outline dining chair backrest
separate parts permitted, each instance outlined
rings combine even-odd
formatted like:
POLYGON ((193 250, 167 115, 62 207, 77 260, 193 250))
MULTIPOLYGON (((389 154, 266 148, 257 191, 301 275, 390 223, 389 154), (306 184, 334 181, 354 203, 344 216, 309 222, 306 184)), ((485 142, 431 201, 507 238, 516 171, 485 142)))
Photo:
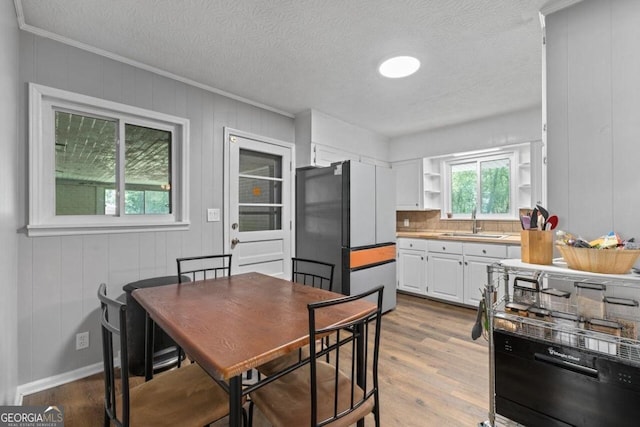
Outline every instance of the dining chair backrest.
POLYGON ((177 258, 177 269, 178 277, 187 276, 193 281, 199 280, 214 279, 231 275, 231 268, 232 254, 217 254, 215 255, 209 255, 177 258))
POLYGON ((132 425, 208 425, 227 415, 229 406, 227 393, 198 365, 194 364, 164 372, 147 381, 130 387, 129 373, 124 362, 122 370, 116 356, 116 342, 120 351, 120 361, 128 361, 126 303, 108 297, 105 283, 98 288, 98 298, 100 302, 100 316, 104 371, 105 392, 104 403, 104 426, 113 424, 120 427, 132 425))
POLYGON ((104 371, 105 391, 104 405, 105 409, 105 416, 121 425, 128 425, 129 419, 129 396, 130 390, 128 369, 120 369, 120 388, 122 395, 122 400, 116 399, 116 386, 117 378, 114 357, 114 337, 117 337, 120 348, 120 361, 128 361, 126 304, 117 300, 107 297, 106 284, 99 285, 98 296, 100 303, 100 318, 102 334, 102 344, 104 371), (121 419, 118 416, 117 402, 122 402, 121 419), (109 310, 116 318, 111 320, 109 310))
POLYGON ((378 375, 378 363, 383 292, 383 286, 379 286, 364 293, 308 304, 308 329, 310 342, 323 345, 308 345, 310 356, 269 375, 269 383, 250 392, 249 425, 253 422, 254 405, 269 422, 273 426, 350 427, 372 413, 376 425, 380 427, 378 375), (335 322, 337 313, 354 313, 341 322, 335 322), (360 302, 365 299, 376 301, 376 306, 363 306, 360 302))
POLYGON ((305 285, 332 291, 335 265, 330 263, 315 260, 293 257, 292 260, 292 281, 298 283, 305 285))
POLYGON ((357 295, 308 304, 310 343, 329 335, 330 343, 321 347, 310 346, 311 420, 311 426, 321 426, 334 423, 340 424, 339 420, 347 417, 353 412, 361 410, 366 406, 372 408, 376 426, 379 426, 378 364, 383 293, 383 286, 379 286, 371 290, 357 295), (375 309, 345 323, 341 323, 326 327, 318 327, 316 321, 322 318, 323 311, 342 305, 351 304, 356 301, 373 298, 376 302, 375 309), (326 367, 330 365, 322 358, 330 354, 336 373, 333 377, 332 390, 327 390, 327 382, 326 367), (318 410, 320 400, 333 399, 332 411, 327 413, 325 404, 321 415, 318 410), (338 379, 337 371, 349 378, 348 385, 338 379))

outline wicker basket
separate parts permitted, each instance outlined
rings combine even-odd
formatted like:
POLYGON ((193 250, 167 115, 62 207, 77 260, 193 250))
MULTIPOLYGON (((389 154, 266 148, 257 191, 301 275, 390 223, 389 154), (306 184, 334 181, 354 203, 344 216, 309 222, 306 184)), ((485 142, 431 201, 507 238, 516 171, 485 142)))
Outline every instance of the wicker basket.
POLYGON ((598 273, 617 274, 624 274, 628 273, 640 255, 640 250, 620 249, 602 249, 578 248, 562 245, 556 245, 569 268, 579 270, 598 273))

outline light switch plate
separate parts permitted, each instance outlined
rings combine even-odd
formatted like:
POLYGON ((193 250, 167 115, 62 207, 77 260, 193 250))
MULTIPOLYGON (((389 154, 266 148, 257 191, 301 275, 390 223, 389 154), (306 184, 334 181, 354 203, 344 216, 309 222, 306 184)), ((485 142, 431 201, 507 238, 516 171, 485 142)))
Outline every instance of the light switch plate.
POLYGON ((409 219, 404 219, 403 224, 404 227, 409 227, 410 223, 409 224, 409 219))
POLYGON ((220 209, 214 208, 210 209, 207 209, 207 222, 216 222, 220 221, 220 209))

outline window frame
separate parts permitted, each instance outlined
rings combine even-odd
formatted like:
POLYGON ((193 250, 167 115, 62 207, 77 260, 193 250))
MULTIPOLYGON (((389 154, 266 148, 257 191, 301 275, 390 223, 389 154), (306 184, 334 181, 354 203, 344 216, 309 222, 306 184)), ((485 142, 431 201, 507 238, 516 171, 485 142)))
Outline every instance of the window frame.
MULTIPOLYGON (((27 236, 92 234, 151 231, 187 230, 189 226, 188 173, 189 123, 188 119, 33 83, 29 83, 29 218, 27 226, 27 236), (119 215, 56 215, 55 196, 55 111, 69 111, 118 121, 119 135, 123 135, 125 123, 168 131, 172 133, 171 162, 171 192, 173 212, 169 214, 125 215, 122 208, 119 215)), ((124 156, 120 156, 116 168, 116 180, 124 189, 124 156)), ((118 144, 117 150, 124 152, 124 142, 118 144)), ((123 207, 125 197, 120 197, 120 203, 123 207)))
MULTIPOLYGON (((451 199, 452 195, 451 187, 452 183, 452 166, 460 164, 471 163, 476 162, 476 167, 477 183, 476 206, 478 206, 476 217, 477 219, 492 220, 510 220, 518 218, 518 209, 516 206, 518 199, 517 167, 518 161, 518 149, 509 150, 511 149, 482 155, 466 155, 449 158, 443 161, 445 173, 445 178, 443 188, 443 197, 444 207, 443 212, 452 212, 452 203, 451 199), (482 194, 481 187, 481 172, 480 163, 486 161, 499 160, 508 158, 510 165, 510 178, 509 212, 500 214, 482 214, 480 207, 482 194)), ((452 213, 452 219, 467 219, 471 218, 471 214, 458 214, 452 213)))

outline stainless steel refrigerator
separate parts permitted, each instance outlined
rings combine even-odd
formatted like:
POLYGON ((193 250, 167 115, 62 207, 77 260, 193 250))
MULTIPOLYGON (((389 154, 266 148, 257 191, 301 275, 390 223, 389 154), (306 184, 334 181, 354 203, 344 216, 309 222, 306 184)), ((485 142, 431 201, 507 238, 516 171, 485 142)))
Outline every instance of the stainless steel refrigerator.
POLYGON ((347 161, 332 164, 328 167, 305 167, 296 169, 296 256, 333 263, 336 267, 332 290, 348 295, 356 294, 380 285, 384 285, 383 308, 385 312, 394 308, 396 304, 395 203, 394 177, 391 169, 357 162, 347 161))

